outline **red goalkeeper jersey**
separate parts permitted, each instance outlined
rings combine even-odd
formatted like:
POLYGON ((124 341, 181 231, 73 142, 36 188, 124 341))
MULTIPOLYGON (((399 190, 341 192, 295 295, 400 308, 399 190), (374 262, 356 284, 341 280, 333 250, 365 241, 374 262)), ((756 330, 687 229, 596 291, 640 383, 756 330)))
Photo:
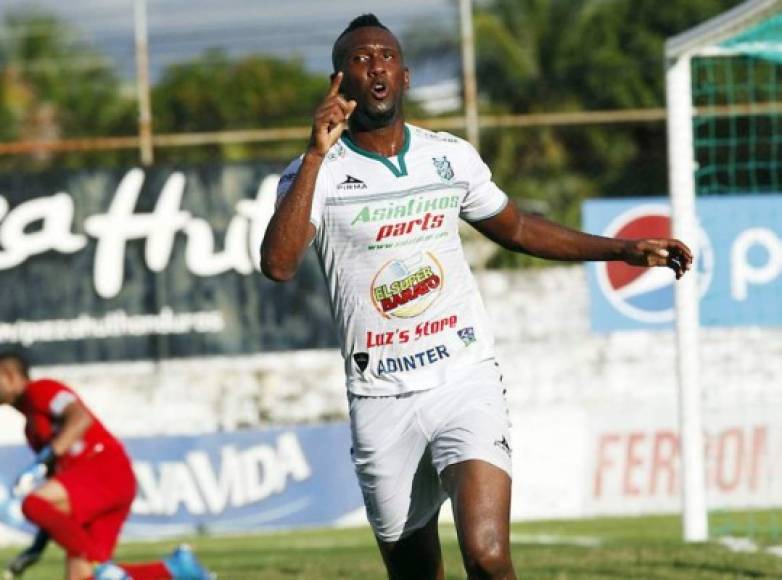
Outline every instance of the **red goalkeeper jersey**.
MULTIPOLYGON (((24 415, 26 419, 25 435, 31 448, 36 452, 48 445, 61 427, 65 408, 72 402, 81 401, 75 392, 65 385, 49 378, 29 382, 24 394, 16 406, 24 415)), ((124 450, 121 444, 102 424, 88 408, 82 404, 94 420, 80 440, 76 441, 71 447, 57 462, 58 471, 101 452, 110 451, 118 451, 124 454, 124 450)))

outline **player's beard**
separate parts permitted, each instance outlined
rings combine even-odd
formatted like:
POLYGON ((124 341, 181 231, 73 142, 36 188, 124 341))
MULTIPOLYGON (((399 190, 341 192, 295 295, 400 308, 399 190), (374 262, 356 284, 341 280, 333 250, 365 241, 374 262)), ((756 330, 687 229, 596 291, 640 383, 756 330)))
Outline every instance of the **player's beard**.
POLYGON ((384 106, 386 103, 380 103, 381 106, 370 107, 371 106, 359 106, 354 113, 354 118, 360 127, 368 130, 377 129, 389 126, 398 117, 402 115, 403 110, 401 97, 387 102, 388 106, 384 106))

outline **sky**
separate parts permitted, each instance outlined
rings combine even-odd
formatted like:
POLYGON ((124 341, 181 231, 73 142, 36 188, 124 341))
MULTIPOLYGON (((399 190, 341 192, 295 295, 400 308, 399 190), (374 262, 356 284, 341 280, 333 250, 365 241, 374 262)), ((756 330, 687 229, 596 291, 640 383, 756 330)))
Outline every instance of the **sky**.
MULTIPOLYGON (((299 57, 310 70, 330 73, 330 52, 333 41, 353 17, 365 12, 373 12, 400 37, 413 26, 432 26, 456 31, 458 27, 456 0, 395 0, 389 3, 365 0, 147 0, 148 28, 150 51, 150 69, 154 80, 167 65, 195 57, 207 48, 222 47, 230 56, 257 52, 285 58, 299 57)), ((9 11, 34 8, 58 15, 72 26, 80 37, 112 59, 121 76, 130 80, 134 73, 133 0, 1 0, 0 17, 9 11)), ((420 80, 422 76, 435 80, 453 77, 452 67, 430 66, 418 71, 420 80)), ((451 55, 450 60, 458 59, 458 55, 451 55)))

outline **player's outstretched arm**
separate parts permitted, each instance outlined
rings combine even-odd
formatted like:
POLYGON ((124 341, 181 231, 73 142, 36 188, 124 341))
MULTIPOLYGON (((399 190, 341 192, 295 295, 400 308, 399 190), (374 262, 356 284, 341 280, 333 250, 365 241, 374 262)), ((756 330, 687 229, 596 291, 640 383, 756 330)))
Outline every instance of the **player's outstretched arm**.
POLYGON ((536 215, 522 212, 511 201, 497 216, 471 224, 489 238, 507 249, 546 259, 569 261, 608 261, 617 260, 640 266, 668 266, 675 272, 677 279, 692 267, 692 252, 682 241, 671 239, 650 239, 634 240, 600 237, 568 228, 536 215))
POLYGON ((331 146, 336 142, 346 127, 349 118, 356 106, 356 101, 348 101, 338 93, 343 76, 343 72, 338 72, 333 77, 328 93, 315 112, 310 141, 296 177, 287 194, 280 203, 267 228, 261 248, 261 270, 269 278, 276 281, 286 281, 293 277, 308 246, 315 234, 315 229, 310 220, 315 183, 322 163, 331 146))

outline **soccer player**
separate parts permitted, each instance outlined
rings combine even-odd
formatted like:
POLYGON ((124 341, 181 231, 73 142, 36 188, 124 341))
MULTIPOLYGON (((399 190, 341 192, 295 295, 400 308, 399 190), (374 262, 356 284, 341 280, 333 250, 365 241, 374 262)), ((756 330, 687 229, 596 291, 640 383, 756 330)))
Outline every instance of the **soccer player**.
POLYGON ((515 579, 509 544, 511 454, 507 408, 486 313, 463 253, 457 227, 460 217, 502 247, 552 260, 621 260, 637 266, 670 266, 678 279, 691 267, 691 251, 680 241, 664 239, 624 240, 588 235, 520 211, 492 181, 490 170, 468 143, 447 133, 435 133, 404 123, 403 96, 411 80, 398 39, 372 14, 355 18, 335 41, 332 53, 333 71, 330 89, 315 112, 310 141, 305 153, 287 168, 280 179, 277 208, 262 242, 261 268, 267 277, 281 282, 293 277, 308 245, 313 241, 326 276, 333 310, 341 335, 352 432, 352 456, 367 511, 390 579, 444 578, 436 520, 443 500, 450 496, 464 565, 470 578, 515 579))
POLYGON ((12 561, 7 570, 17 576, 40 557, 48 536, 63 548, 67 554, 65 577, 69 580, 99 579, 104 578, 142 580, 182 579, 203 580, 211 577, 188 548, 181 546, 163 561, 133 564, 114 564, 110 562, 121 528, 131 509, 136 486, 130 460, 122 445, 101 423, 70 388, 52 379, 30 380, 27 359, 19 353, 0 353, 0 404, 10 404, 26 418, 25 436, 36 455, 34 462, 17 477, 14 493, 24 496, 21 506, 25 517, 40 528, 33 545, 12 561))

